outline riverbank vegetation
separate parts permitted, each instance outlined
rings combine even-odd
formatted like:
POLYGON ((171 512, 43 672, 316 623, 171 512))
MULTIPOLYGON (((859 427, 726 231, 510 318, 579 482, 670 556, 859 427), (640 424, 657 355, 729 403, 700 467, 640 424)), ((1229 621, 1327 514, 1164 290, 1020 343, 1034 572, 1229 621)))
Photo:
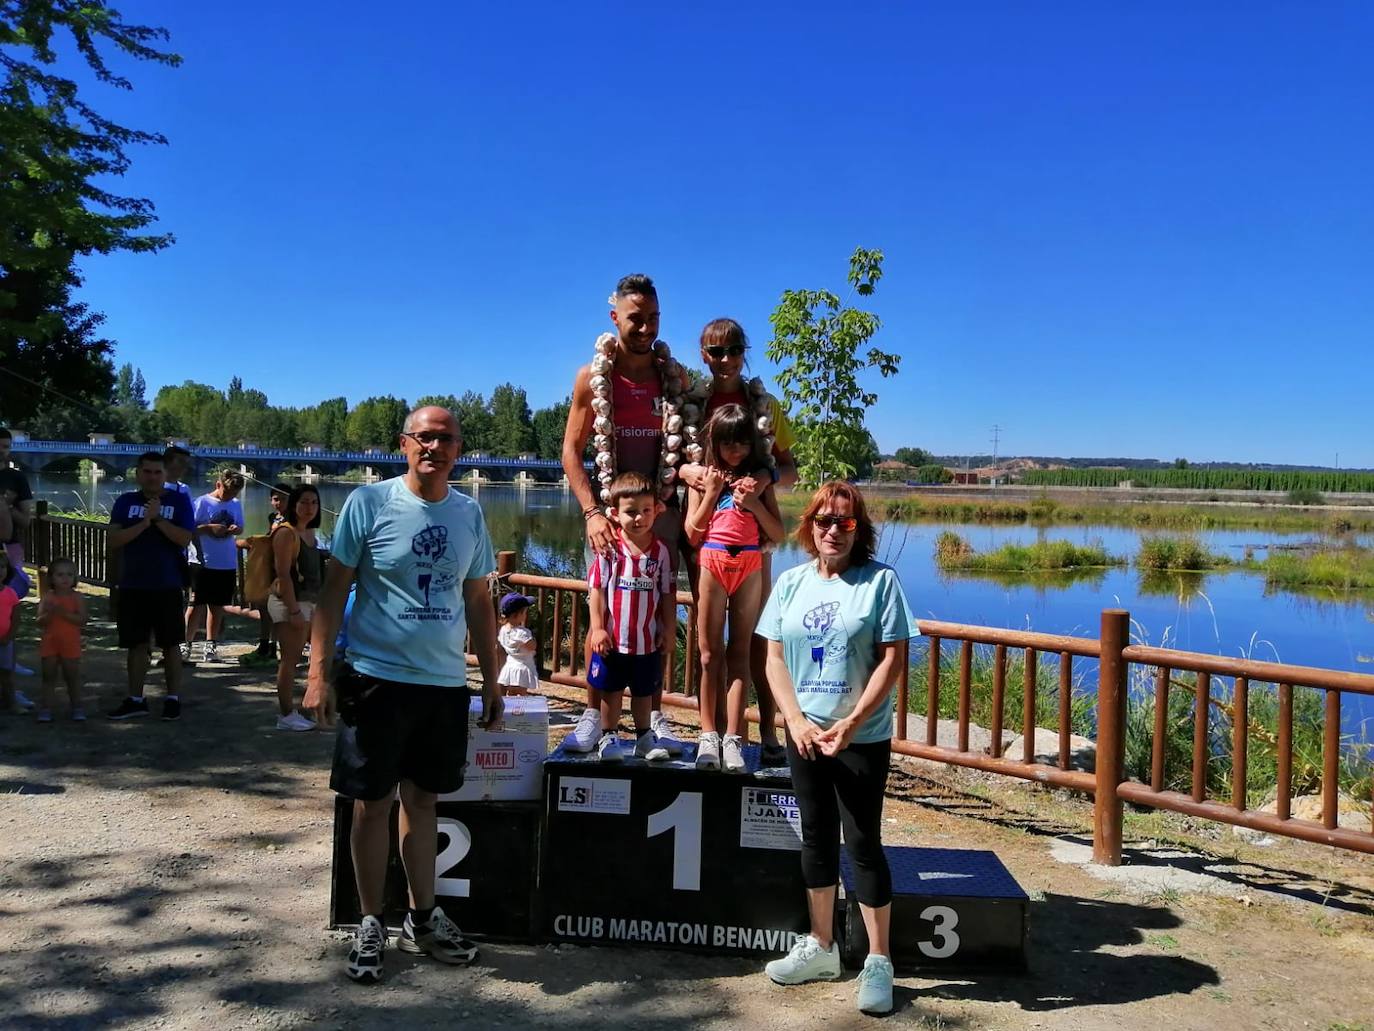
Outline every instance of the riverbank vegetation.
POLYGON ((1100 568, 1126 565, 1126 559, 1107 553, 1099 544, 1078 545, 1065 540, 1041 540, 1028 544, 1009 543, 993 551, 982 553, 976 552, 965 538, 951 531, 945 531, 938 536, 935 551, 936 562, 942 570, 993 573, 1015 573, 1100 568))
POLYGON ((1245 570, 1264 574, 1266 586, 1274 589, 1303 591, 1326 590, 1342 592, 1357 591, 1374 591, 1374 550, 1350 546, 1333 549, 1318 549, 1307 552, 1271 552, 1262 560, 1250 558, 1242 565, 1245 570))
POLYGON ((1228 557, 1208 551, 1196 536, 1155 535, 1142 538, 1135 562, 1138 569, 1155 572, 1178 571, 1196 572, 1227 568, 1235 564, 1228 557))
POLYGON ((1095 468, 1028 470, 1020 476, 1023 484, 1037 486, 1117 487, 1122 481, 1130 481, 1134 486, 1202 490, 1226 490, 1340 492, 1345 493, 1374 492, 1374 472, 1348 470, 1282 470, 1247 468, 1200 468, 1190 466, 1182 468, 1095 468))
MULTIPOLYGON (((1374 532, 1374 507, 1367 511, 1337 511, 1284 507, 1156 503, 1066 502, 1039 496, 1029 501, 988 499, 975 501, 937 498, 915 494, 901 497, 873 496, 868 503, 875 519, 892 521, 973 523, 977 524, 1088 525, 1117 526, 1146 530, 1181 531, 1248 529, 1272 532, 1313 532, 1323 534, 1374 532)), ((797 516, 810 500, 809 492, 781 492, 778 497, 785 513, 797 516)))

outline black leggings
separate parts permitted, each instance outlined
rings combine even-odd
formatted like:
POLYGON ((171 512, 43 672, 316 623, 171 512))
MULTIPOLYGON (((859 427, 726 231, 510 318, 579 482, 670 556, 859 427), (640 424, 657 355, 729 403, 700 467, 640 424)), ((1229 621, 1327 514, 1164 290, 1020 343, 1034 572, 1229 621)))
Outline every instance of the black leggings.
POLYGON ((839 880, 840 832, 842 826, 855 877, 854 896, 862 903, 875 908, 889 904, 892 896, 891 875, 881 844, 881 817, 890 756, 890 741, 851 745, 833 757, 821 755, 818 750, 810 761, 800 756, 789 734, 786 743, 793 786, 799 807, 802 833, 801 861, 804 881, 809 889, 836 886, 839 880))

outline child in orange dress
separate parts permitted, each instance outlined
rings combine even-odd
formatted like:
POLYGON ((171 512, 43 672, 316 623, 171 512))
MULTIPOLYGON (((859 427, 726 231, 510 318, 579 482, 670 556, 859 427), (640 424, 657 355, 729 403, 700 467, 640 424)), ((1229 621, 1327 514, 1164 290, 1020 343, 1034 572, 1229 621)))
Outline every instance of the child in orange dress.
POLYGON ((42 668, 42 704, 37 717, 37 722, 52 722, 59 676, 64 680, 67 688, 71 720, 83 722, 86 718, 81 703, 80 663, 82 649, 81 630, 87 620, 85 600, 75 589, 78 578, 76 566, 72 559, 60 558, 51 563, 48 572, 48 590, 40 602, 37 621, 43 632, 39 650, 42 668))

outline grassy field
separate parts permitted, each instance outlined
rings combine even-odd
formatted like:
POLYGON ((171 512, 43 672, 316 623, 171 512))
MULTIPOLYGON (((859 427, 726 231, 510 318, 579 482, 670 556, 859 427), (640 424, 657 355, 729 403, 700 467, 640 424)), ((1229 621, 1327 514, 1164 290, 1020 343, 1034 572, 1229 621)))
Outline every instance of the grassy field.
POLYGON ((987 573, 1057 572, 1085 569, 1100 569, 1127 564, 1125 559, 1108 553, 1099 545, 1076 545, 1066 540, 1041 540, 1028 545, 1009 543, 993 551, 982 553, 976 552, 964 537, 946 530, 936 539, 935 560, 942 570, 987 573))

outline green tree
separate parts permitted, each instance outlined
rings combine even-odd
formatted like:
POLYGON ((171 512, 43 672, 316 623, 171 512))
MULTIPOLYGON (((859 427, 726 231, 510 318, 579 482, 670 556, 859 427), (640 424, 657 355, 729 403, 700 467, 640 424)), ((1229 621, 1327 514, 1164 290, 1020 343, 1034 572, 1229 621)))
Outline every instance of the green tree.
POLYGON ((512 456, 535 450, 535 437, 530 408, 527 401, 526 390, 504 382, 493 390, 490 408, 492 424, 490 450, 499 455, 512 456))
POLYGON ((561 455, 565 427, 571 404, 571 398, 567 397, 555 405, 535 411, 531 419, 535 438, 535 453, 542 459, 558 460, 561 455))
POLYGON ((187 438, 199 442, 220 442, 215 420, 222 421, 226 405, 223 395, 214 387, 188 380, 179 386, 166 386, 160 389, 154 399, 154 408, 163 418, 163 423, 168 435, 187 438), (203 426, 209 430, 209 438, 202 437, 201 432, 203 426), (202 412, 207 414, 202 422, 202 412))
MULTIPOLYGON (((783 366, 777 378, 796 430, 797 443, 793 450, 802 483, 813 486, 830 478, 849 478, 858 474, 867 459, 871 439, 864 427, 864 411, 876 404, 877 394, 860 386, 859 372, 876 368, 884 378, 896 374, 901 357, 870 346, 862 358, 859 350, 879 331, 880 319, 873 313, 843 306, 840 297, 827 290, 786 290, 769 320, 774 332, 766 351, 768 359, 783 366)), ((864 297, 870 296, 882 274, 883 252, 858 248, 851 257, 847 279, 852 291, 864 297)))
POLYGON ((296 431, 301 444, 313 443, 329 449, 343 449, 346 445, 345 427, 348 411, 346 398, 340 397, 327 400, 299 411, 296 415, 296 431))
POLYGON ((362 449, 372 445, 393 451, 398 445, 398 437, 410 408, 404 400, 387 395, 363 400, 348 414, 345 426, 345 436, 348 446, 355 449, 362 449))
POLYGON ((474 391, 466 391, 461 398, 454 399, 457 403, 449 407, 459 418, 465 453, 493 450, 493 422, 491 413, 482 394, 474 391))
POLYGON ((927 451, 918 447, 899 447, 892 457, 897 461, 915 468, 934 463, 933 456, 927 451))
POLYGON ((142 373, 131 364, 127 362, 120 366, 116 376, 114 392, 114 403, 121 408, 140 410, 147 409, 146 386, 142 373))
POLYGON ((75 80, 55 72, 60 53, 79 55, 100 84, 128 90, 131 81, 107 67, 102 49, 130 58, 176 67, 181 58, 155 46, 168 37, 164 29, 128 24, 101 0, 0 0, 0 235, 0 363, 9 371, 0 400, 9 419, 24 419, 59 400, 49 391, 17 388, 30 380, 45 385, 55 367, 62 366, 65 395, 83 404, 109 396, 113 378, 109 343, 91 332, 102 317, 70 299, 81 280, 75 262, 84 256, 122 251, 156 251, 172 243, 172 236, 147 231, 156 218, 151 200, 114 194, 107 186, 129 169, 128 146, 166 143, 161 135, 124 127, 104 117, 87 104, 75 80), (91 373, 83 375, 74 367, 84 361, 91 373), (48 354, 55 348, 64 351, 59 362, 48 354))

